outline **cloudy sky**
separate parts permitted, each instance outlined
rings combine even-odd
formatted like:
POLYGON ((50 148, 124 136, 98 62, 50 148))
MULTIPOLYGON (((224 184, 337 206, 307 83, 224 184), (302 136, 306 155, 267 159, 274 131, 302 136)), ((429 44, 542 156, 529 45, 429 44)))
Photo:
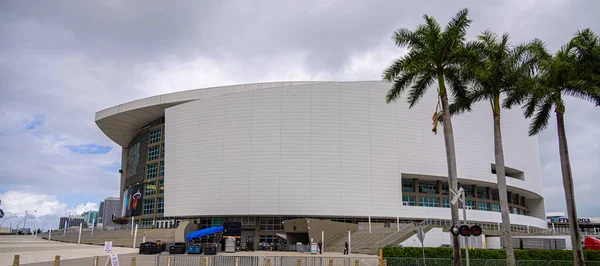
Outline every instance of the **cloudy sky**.
MULTIPOLYGON (((510 32, 515 44, 537 37, 543 39, 551 51, 555 51, 579 29, 590 27, 600 34, 600 25, 597 15, 600 2, 592 0, 427 1, 357 1, 351 0, 261 1, 0 1, 0 164, 0 207, 11 215, 23 216, 25 211, 34 212, 45 228, 58 226, 57 216, 96 208, 104 196, 118 196, 120 148, 104 136, 94 123, 94 112, 125 102, 158 94, 217 85, 253 82, 291 80, 379 80, 382 70, 395 58, 406 52, 394 46, 390 36, 396 28, 414 28, 423 21, 422 14, 434 15, 442 25, 461 8, 468 6, 473 23, 469 33, 471 39, 486 28, 496 32, 510 32)), ((595 197, 600 190, 600 122, 599 109, 581 100, 569 100, 567 108, 567 129, 580 216, 600 216, 600 205, 595 197)), ((547 211, 565 211, 559 163, 556 128, 554 122, 539 138, 547 211)))

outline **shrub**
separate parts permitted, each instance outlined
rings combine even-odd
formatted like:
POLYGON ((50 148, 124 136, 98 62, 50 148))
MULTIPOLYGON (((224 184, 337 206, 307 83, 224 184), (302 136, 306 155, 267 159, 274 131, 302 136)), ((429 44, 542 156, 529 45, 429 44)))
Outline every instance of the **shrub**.
MULTIPOLYGON (((515 256, 517 260, 573 260, 573 252, 570 250, 521 250, 515 249, 515 256)), ((422 258, 422 249, 415 247, 406 247, 402 248, 398 247, 383 247, 383 257, 422 258)), ((505 250, 470 249, 469 253, 471 259, 506 259, 506 254, 505 250)), ((452 258, 452 248, 447 248, 425 247, 425 258, 452 258)), ((600 251, 590 250, 584 250, 585 261, 600 261, 600 251)), ((465 250, 462 248, 462 258, 465 259, 465 250)))

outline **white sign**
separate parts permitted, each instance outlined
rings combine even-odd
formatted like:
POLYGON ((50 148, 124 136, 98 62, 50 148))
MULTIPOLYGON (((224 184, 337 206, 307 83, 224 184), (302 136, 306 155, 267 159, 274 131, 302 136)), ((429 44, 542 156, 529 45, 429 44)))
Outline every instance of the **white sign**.
POLYGON ((311 243, 311 253, 313 254, 317 254, 318 252, 317 248, 318 249, 317 243, 311 243))
POLYGON ((425 233, 422 228, 419 228, 418 233, 417 231, 417 236, 420 242, 423 243, 424 243, 425 233))
POLYGON ((111 253, 112 251, 112 241, 105 241, 104 248, 104 252, 107 253, 111 253))
POLYGON ((456 195, 452 198, 451 202, 452 206, 453 204, 454 206, 459 199, 461 195, 464 191, 463 187, 459 188, 458 192, 454 193, 456 195))
POLYGON ((112 254, 111 257, 111 265, 114 266, 119 266, 119 262, 117 254, 112 254))

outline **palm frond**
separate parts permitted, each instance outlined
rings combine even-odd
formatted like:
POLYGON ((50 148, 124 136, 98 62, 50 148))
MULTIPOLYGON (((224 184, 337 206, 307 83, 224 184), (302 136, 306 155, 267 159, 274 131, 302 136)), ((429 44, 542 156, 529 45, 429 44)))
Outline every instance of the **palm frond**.
POLYGON ((529 136, 537 135, 538 133, 546 128, 548 124, 551 113, 551 112, 553 105, 551 101, 547 101, 542 105, 540 106, 537 112, 536 112, 532 122, 531 123, 529 129, 529 136))
POLYGON ((448 67, 444 74, 445 81, 448 83, 450 91, 455 101, 464 101, 468 99, 466 81, 469 79, 465 76, 469 74, 460 70, 462 69, 458 67, 448 67))
POLYGON ((410 86, 416 76, 416 74, 412 73, 408 72, 410 73, 403 73, 403 75, 397 76, 394 80, 392 88, 389 90, 387 95, 386 96, 386 103, 391 103, 397 101, 400 97, 406 88, 410 86))
POLYGON ((564 96, 565 95, 574 97, 591 102, 597 105, 600 105, 599 98, 600 100, 600 89, 592 84, 588 82, 582 80, 579 80, 571 82, 572 87, 565 88, 563 91, 564 96))
POLYGON ((403 28, 395 31, 393 36, 392 37, 395 41, 396 45, 399 47, 408 47, 409 49, 412 47, 420 47, 423 45, 423 41, 420 35, 415 32, 412 31, 405 28, 403 28))
POLYGON ((450 37, 446 40, 457 39, 463 39, 469 26, 472 21, 468 19, 469 8, 464 8, 459 10, 455 15, 449 22, 445 28, 444 32, 445 32, 447 37, 450 37))
POLYGON ((404 62, 403 58, 399 58, 399 59, 394 60, 390 66, 384 70, 384 71, 382 75, 383 80, 392 82, 403 70, 403 66, 404 62))
POLYGON ((407 100, 409 104, 409 108, 413 108, 420 100, 424 95, 430 86, 435 80, 437 76, 436 72, 432 70, 424 73, 418 76, 409 93, 408 99, 407 100))

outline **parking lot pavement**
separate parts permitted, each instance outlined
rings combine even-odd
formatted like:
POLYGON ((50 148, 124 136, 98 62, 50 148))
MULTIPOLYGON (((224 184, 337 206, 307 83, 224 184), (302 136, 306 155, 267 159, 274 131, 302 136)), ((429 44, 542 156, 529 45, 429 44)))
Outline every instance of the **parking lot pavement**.
MULTIPOLYGON (((36 239, 32 236, 0 235, 0 266, 12 265, 13 259, 16 254, 20 255, 20 264, 23 265, 27 264, 49 262, 45 264, 35 264, 38 265, 51 265, 56 255, 61 256, 61 266, 63 261, 77 259, 87 258, 88 262, 81 264, 72 264, 75 265, 91 265, 92 258, 95 256, 103 256, 106 261, 106 255, 102 246, 65 243, 36 239)), ((124 254, 137 254, 138 250, 133 248, 113 247, 113 253, 121 255, 124 254)))

